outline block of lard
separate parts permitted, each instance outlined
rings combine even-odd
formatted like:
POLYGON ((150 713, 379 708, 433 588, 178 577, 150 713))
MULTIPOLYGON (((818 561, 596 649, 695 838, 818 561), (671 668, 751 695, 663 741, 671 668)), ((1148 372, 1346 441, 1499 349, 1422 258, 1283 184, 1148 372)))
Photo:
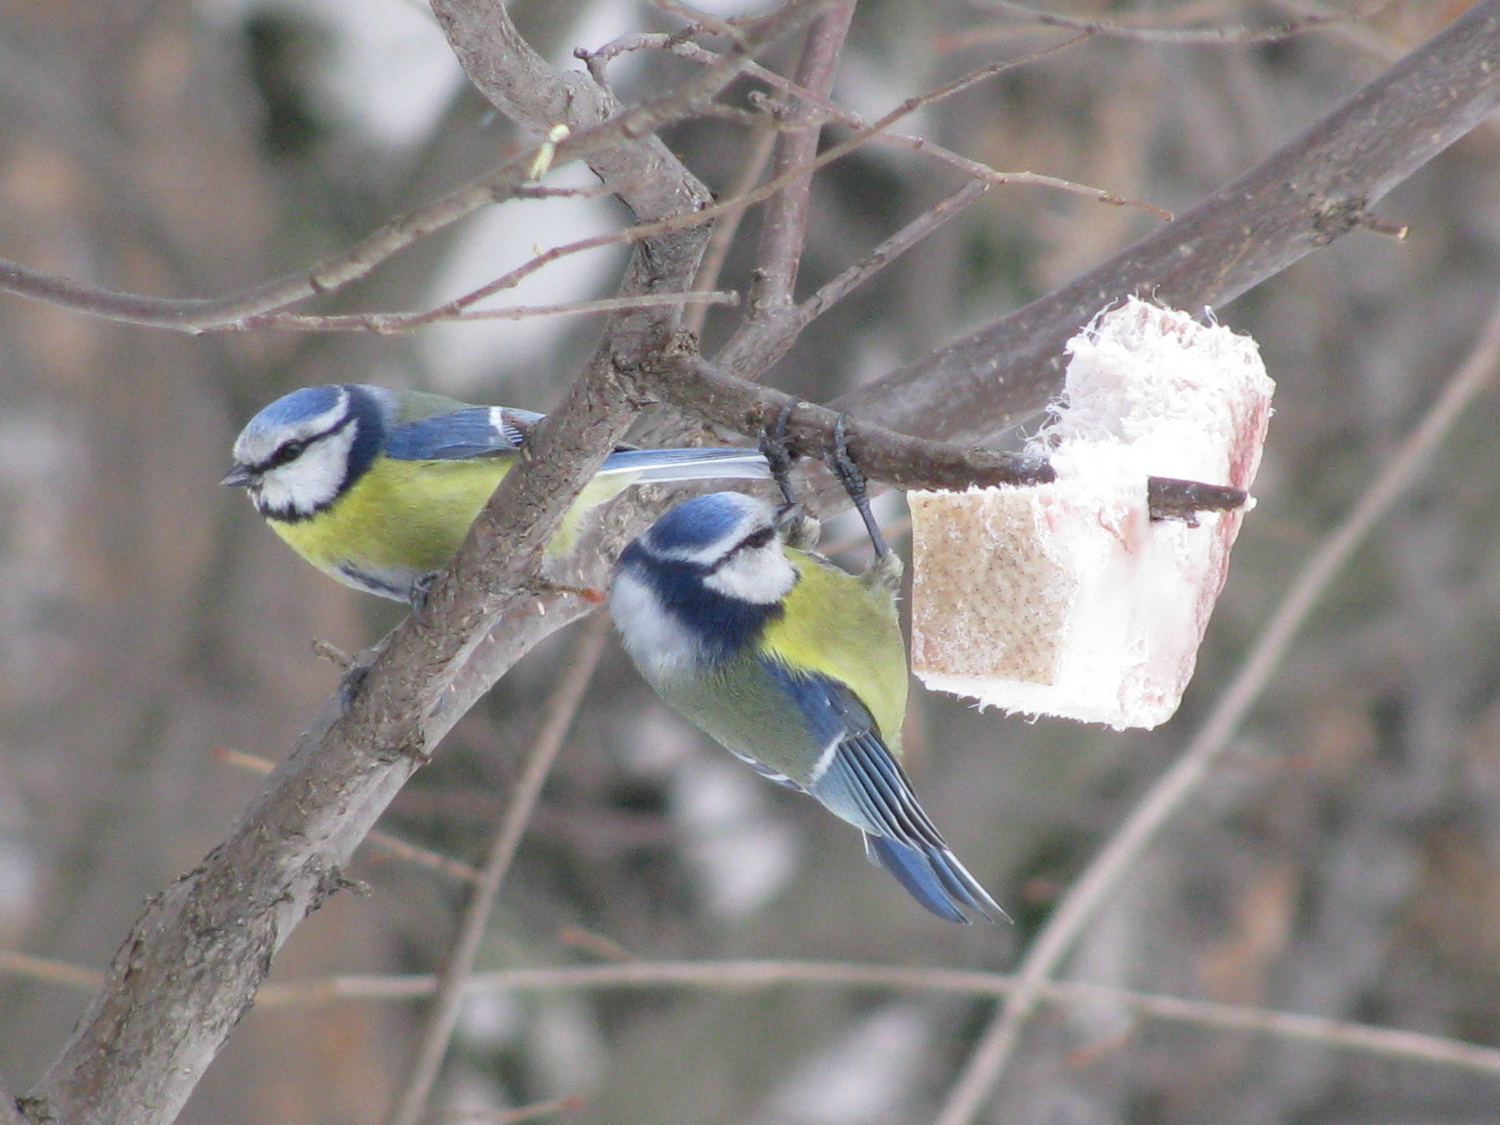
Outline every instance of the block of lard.
POLYGON ((1187 686, 1214 602, 1226 578, 1229 555, 1245 511, 1200 512, 1195 527, 1182 520, 1149 520, 1146 478, 1157 475, 1250 490, 1259 463, 1274 388, 1252 339, 1134 298, 1103 315, 1070 342, 1064 399, 1030 449, 1050 456, 1058 479, 1043 486, 909 494, 913 524, 912 667, 925 686, 1011 711, 1151 729, 1172 717, 1187 686))

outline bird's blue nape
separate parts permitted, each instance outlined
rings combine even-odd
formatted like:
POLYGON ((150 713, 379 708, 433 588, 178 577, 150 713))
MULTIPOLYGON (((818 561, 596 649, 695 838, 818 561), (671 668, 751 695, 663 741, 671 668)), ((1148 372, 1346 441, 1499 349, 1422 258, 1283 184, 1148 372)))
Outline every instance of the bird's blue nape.
POLYGON ((764 502, 740 493, 718 492, 693 498, 678 505, 662 516, 643 538, 649 540, 649 549, 656 551, 692 553, 725 540, 761 508, 767 507, 764 502))

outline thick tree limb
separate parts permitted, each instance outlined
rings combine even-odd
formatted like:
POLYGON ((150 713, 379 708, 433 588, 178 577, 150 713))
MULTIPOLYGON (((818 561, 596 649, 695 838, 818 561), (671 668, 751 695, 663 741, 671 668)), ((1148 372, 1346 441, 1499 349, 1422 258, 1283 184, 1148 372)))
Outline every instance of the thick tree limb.
MULTIPOLYGON (((519 462, 478 520, 454 564, 436 583, 423 613, 409 618, 385 640, 342 714, 335 698, 221 844, 199 866, 151 902, 126 939, 71 1040, 24 1104, 36 1120, 157 1125, 173 1120, 255 994, 276 951, 302 919, 344 884, 339 870, 404 783, 482 690, 474 676, 460 689, 454 684, 472 654, 482 653, 487 687, 503 670, 577 612, 542 615, 545 606, 577 599, 537 598, 532 577, 554 528, 633 416, 631 376, 666 339, 677 312, 669 308, 617 313, 605 343, 559 409, 533 433, 519 462)), ((690 286, 706 234, 689 229, 636 247, 624 295, 690 286)), ((635 185, 633 204, 671 214, 660 193, 674 196, 684 211, 696 209, 701 187, 673 158, 655 185, 635 185)), ((730 52, 747 55, 817 13, 817 0, 794 1, 744 30, 730 52)), ((449 8, 479 23, 446 22, 461 58, 471 53, 466 35, 488 32, 496 20, 508 23, 502 5, 456 0, 449 8)), ((731 65, 709 82, 697 74, 694 97, 709 97, 736 73, 731 65)), ((557 76, 533 72, 535 105, 548 106, 557 76)), ((635 107, 619 116, 643 123, 642 137, 655 125, 635 107)))
POLYGON ((834 404, 870 421, 929 438, 970 441, 995 435, 1039 410, 1061 390, 1065 342, 1107 306, 1135 294, 1189 311, 1221 305, 1357 226, 1368 207, 1500 107, 1500 0, 1481 0, 1463 16, 1360 91, 1317 125, 1184 215, 1086 275, 993 324, 844 397, 834 404))
MULTIPOLYGON (((152 901, 129 935, 74 1037, 25 1105, 35 1119, 161 1123, 172 1119, 251 1000, 272 955, 299 921, 342 885, 341 866, 399 788, 477 695, 533 645, 584 610, 576 597, 535 591, 533 574, 553 526, 630 419, 640 372, 662 362, 674 313, 639 309, 616 318, 607 343, 561 408, 536 430, 518 470, 508 476, 419 619, 409 619, 387 639, 345 714, 331 705, 223 842, 191 873, 152 901)), ((1500 0, 1482 0, 1471 12, 1302 138, 1170 227, 1076 284, 844 400, 861 420, 931 437, 973 440, 1044 404, 1059 384, 1061 343, 1105 304, 1142 289, 1183 308, 1223 302, 1351 227, 1367 205, 1478 122, 1500 100, 1500 0)), ((696 191, 672 165, 651 165, 659 149, 640 140, 660 124, 665 103, 658 101, 614 117, 590 162, 617 159, 607 148, 648 148, 653 156, 623 155, 610 183, 649 214, 695 205, 696 191), (673 182, 650 188, 630 170, 639 160, 673 182)), ((689 287, 697 232, 670 245, 642 244, 634 258, 627 293, 689 287)), ((493 48, 482 44, 480 23, 504 17, 497 0, 448 0, 446 28, 473 67, 493 48)), ((541 72, 536 89, 512 88, 513 111, 550 125, 558 90, 556 74, 541 72)), ((810 2, 790 4, 743 31, 731 52, 753 50, 752 39, 807 22, 822 6, 810 2)), ((693 90, 704 98, 735 73, 732 63, 693 90)))

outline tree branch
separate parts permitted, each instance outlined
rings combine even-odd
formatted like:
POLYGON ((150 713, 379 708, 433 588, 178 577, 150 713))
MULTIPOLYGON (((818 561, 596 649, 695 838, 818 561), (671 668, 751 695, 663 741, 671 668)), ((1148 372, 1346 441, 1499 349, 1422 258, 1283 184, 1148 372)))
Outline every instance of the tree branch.
MULTIPOLYGON (((467 983, 468 994, 526 991, 689 988, 734 991, 799 984, 813 987, 938 992, 952 995, 1006 997, 1018 987, 1015 975, 950 969, 819 961, 751 960, 747 961, 631 961, 618 964, 508 969, 475 974, 467 983)), ((1136 1015, 1199 1026, 1252 1032, 1399 1059, 1415 1059, 1500 1076, 1500 1050, 1458 1040, 1304 1014, 1146 993, 1086 982, 1046 980, 1040 987, 1043 1001, 1060 1006, 1112 1006, 1136 1015)), ((431 996, 438 984, 432 976, 382 977, 345 976, 267 986, 262 995, 266 1008, 309 1006, 336 1002, 413 1000, 431 996)))
MULTIPOLYGON (((419 617, 406 620, 384 643, 345 713, 332 701, 224 840, 195 870, 154 899, 128 935, 75 1035, 33 1093, 39 1111, 69 1121, 111 1120, 131 1125, 171 1121, 250 1002, 276 950, 300 920, 343 884, 341 866, 401 786, 478 694, 537 642, 588 609, 573 595, 535 591, 536 565, 562 513, 627 425, 643 391, 640 372, 674 365, 673 310, 637 310, 614 317, 606 343, 562 405, 537 430, 419 617)), ((1500 99, 1500 0, 1485 0, 1302 138, 1171 226, 1058 294, 842 400, 868 426, 892 426, 929 437, 970 440, 992 433, 1044 403, 1060 385, 1062 344, 1106 304, 1143 289, 1182 308, 1223 302, 1351 227, 1374 200, 1478 122, 1500 99)), ((732 78, 757 45, 811 20, 826 4, 794 1, 739 29, 722 66, 705 68, 672 94, 632 107, 558 143, 558 159, 588 158, 646 219, 688 216, 701 200, 694 181, 647 136, 664 123, 690 115, 732 78)), ((639 245, 622 296, 690 287, 705 232, 693 228, 639 245)), ((301 285, 313 292, 368 270, 419 227, 451 213, 425 210, 419 223, 400 219, 301 285)), ((503 6, 496 0, 441 0, 455 46, 477 70, 503 6)), ((540 70, 533 86, 508 90, 512 113, 548 126, 567 120, 571 81, 540 70)), ((482 189, 491 192, 520 182, 530 164, 523 158, 482 189)), ((200 331, 193 304, 171 327, 200 331)), ((863 459, 875 455, 874 429, 861 428, 863 459)))
MULTIPOLYGON (((70 1041, 29 1097, 42 1113, 64 1121, 110 1120, 124 1125, 158 1125, 173 1120, 234 1026, 249 1007, 275 953, 301 919, 344 885, 341 867, 400 788, 477 696, 530 647, 582 610, 573 596, 536 597, 533 576, 554 528, 633 417, 631 377, 667 339, 676 309, 617 312, 604 345, 561 405, 531 436, 517 464, 476 522, 452 567, 436 582, 422 614, 409 617, 383 642, 344 710, 337 695, 220 845, 193 871, 153 900, 133 927, 70 1041), (561 603, 568 609, 548 617, 545 608, 561 603)), ((637 246, 621 295, 684 288, 691 284, 706 233, 693 228, 637 246)), ((816 0, 794 1, 744 29, 722 71, 704 70, 688 81, 696 98, 708 98, 732 78, 738 60, 816 14, 816 0)), ((670 211, 669 194, 685 212, 697 206, 696 182, 674 159, 653 188, 640 188, 631 205, 670 211)), ((667 98, 612 117, 618 143, 630 148, 656 127, 667 98)), ((469 54, 466 34, 489 32, 501 6, 457 0, 451 6, 480 21, 479 29, 451 19, 445 26, 462 58, 469 54)), ((554 90, 547 73, 537 73, 535 96, 543 101, 554 90)))
POLYGON ((1479 393, 1493 383, 1500 360, 1500 305, 1497 301, 1472 350, 1422 420, 1342 522, 1307 561, 1195 738, 1170 770, 1159 779, 1059 903, 1027 951, 1015 978, 1016 988, 975 1049, 938 1120, 938 1125, 964 1125, 973 1120, 999 1079, 1044 988, 1112 892, 1129 876, 1166 822, 1197 789, 1222 754, 1329 583, 1391 506, 1432 464, 1436 450, 1479 393))
POLYGON ((1036 413, 1061 391, 1065 342, 1106 307, 1135 294, 1186 310, 1221 305, 1355 227, 1368 207, 1500 107, 1500 0, 1480 0, 1464 15, 1368 85, 1322 121, 1189 212, 1082 277, 993 324, 839 399, 836 404, 872 422, 928 437, 970 441, 992 436, 1036 413))
MULTIPOLYGON (((809 173, 782 189, 764 208, 758 260, 761 280, 757 295, 759 306, 751 310, 751 318, 792 305, 802 254, 813 177, 809 173)), ((795 83, 821 101, 831 93, 855 6, 852 0, 842 0, 809 27, 793 79, 795 83)), ((816 156, 824 118, 813 102, 798 100, 787 109, 772 170, 773 178, 808 166, 816 156)))
MULTIPOLYGON (((690 213, 711 199, 697 179, 673 172, 682 167, 653 133, 664 126, 702 114, 713 97, 737 77, 757 50, 811 19, 835 0, 793 0, 746 28, 720 57, 667 94, 620 110, 610 94, 590 85, 585 75, 556 73, 520 39, 499 0, 441 0, 433 7, 465 65, 479 69, 476 85, 513 119, 543 136, 556 124, 568 125, 569 135, 555 145, 552 167, 583 159, 646 221, 690 213), (487 53, 493 51, 520 69, 525 79, 507 84, 487 53), (547 95, 527 103, 523 96, 551 82, 547 95), (645 141, 647 152, 623 156, 645 141)), ((362 278, 399 251, 486 206, 513 197, 530 177, 538 149, 510 158, 495 170, 408 214, 386 222, 354 246, 303 271, 223 298, 159 298, 117 291, 40 272, 0 258, 0 290, 108 319, 192 333, 240 327, 244 320, 341 287, 362 278)))
POLYGON ((559 678, 543 709, 543 724, 525 757, 526 765, 494 837, 479 880, 464 910, 457 937, 445 965, 418 1056, 405 1086, 388 1119, 390 1125, 416 1125, 422 1115, 456 1027, 466 985, 488 925, 492 907, 556 756, 571 726, 603 652, 608 635, 607 618, 597 615, 577 638, 565 674, 559 678))

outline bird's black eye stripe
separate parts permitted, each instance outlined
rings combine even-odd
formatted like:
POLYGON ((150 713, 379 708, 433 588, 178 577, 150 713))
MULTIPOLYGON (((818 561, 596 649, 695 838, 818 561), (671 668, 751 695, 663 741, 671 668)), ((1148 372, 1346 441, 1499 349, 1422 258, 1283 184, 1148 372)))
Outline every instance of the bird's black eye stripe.
POLYGON ((762 527, 744 538, 736 549, 737 550, 745 548, 758 549, 769 544, 775 536, 775 530, 771 527, 762 527))
POLYGON ((702 573, 706 575, 714 573, 743 550, 761 548, 769 544, 775 537, 776 532, 773 527, 759 528, 743 538, 708 565, 702 568, 702 573))
POLYGON ((271 459, 273 465, 279 465, 287 463, 299 457, 307 447, 308 443, 304 438, 287 442, 278 448, 271 459))
POLYGON ((264 473, 285 465, 299 458, 311 444, 333 435, 349 425, 355 419, 347 418, 343 421, 326 431, 303 438, 293 439, 283 443, 263 462, 255 467, 257 472, 264 473))

